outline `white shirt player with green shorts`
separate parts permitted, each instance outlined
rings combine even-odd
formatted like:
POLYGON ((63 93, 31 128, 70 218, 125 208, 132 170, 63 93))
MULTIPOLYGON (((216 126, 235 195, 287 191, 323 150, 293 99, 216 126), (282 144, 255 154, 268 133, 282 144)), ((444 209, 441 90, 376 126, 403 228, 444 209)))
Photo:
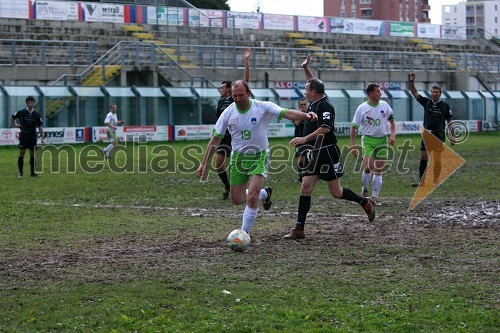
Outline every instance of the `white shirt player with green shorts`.
POLYGON ((361 127, 362 140, 362 144, 364 151, 364 156, 378 158, 387 158, 388 154, 387 143, 387 135, 389 132, 389 122, 394 119, 392 109, 388 103, 384 101, 380 101, 374 106, 367 101, 358 106, 351 125, 358 129, 361 127))
POLYGON ((109 126, 114 126, 115 128, 118 124, 118 119, 115 112, 115 115, 111 112, 109 112, 106 117, 104 123, 104 124, 108 126, 107 131, 107 135, 109 140, 112 141, 116 141, 117 136, 116 134, 116 130, 109 126))
POLYGON ((219 138, 223 138, 227 128, 232 138, 232 148, 230 168, 230 181, 231 185, 240 185, 248 181, 250 175, 261 175, 267 178, 269 162, 269 153, 268 130, 269 124, 272 119, 281 119, 287 110, 271 102, 251 99, 248 110, 238 110, 236 103, 233 103, 225 109, 217 121, 214 128, 214 135, 219 138))

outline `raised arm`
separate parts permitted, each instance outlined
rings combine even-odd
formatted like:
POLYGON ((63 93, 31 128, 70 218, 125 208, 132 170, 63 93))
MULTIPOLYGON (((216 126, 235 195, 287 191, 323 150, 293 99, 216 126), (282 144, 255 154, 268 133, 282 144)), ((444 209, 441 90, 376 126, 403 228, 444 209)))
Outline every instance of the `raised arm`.
POLYGON ((303 68, 306 79, 306 81, 310 80, 310 79, 314 78, 314 77, 308 65, 310 60, 312 56, 310 53, 307 57, 302 64, 302 68, 303 68))
POLYGON ((415 86, 414 81, 416 76, 413 72, 409 74, 409 80, 410 90, 415 99, 418 99, 419 94, 415 86))
POLYGON ((252 50, 251 48, 247 48, 247 50, 243 53, 244 65, 244 81, 248 83, 250 79, 250 73, 249 58, 251 54, 252 50))

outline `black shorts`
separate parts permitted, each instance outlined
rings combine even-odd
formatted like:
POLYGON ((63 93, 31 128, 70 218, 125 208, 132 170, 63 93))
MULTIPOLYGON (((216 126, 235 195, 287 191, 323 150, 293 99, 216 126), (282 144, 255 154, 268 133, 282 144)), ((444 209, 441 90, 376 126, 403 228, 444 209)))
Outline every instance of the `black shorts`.
POLYGON ((19 146, 17 146, 21 149, 25 149, 34 150, 35 147, 37 142, 37 138, 36 134, 34 135, 20 132, 19 137, 19 146))
MULTIPOLYGON (((431 130, 431 133, 441 141, 444 143, 445 141, 445 133, 440 131, 438 132, 432 132, 431 130)), ((423 139, 422 138, 421 143, 420 150, 423 151, 427 151, 425 144, 423 139)), ((435 147, 437 148, 436 151, 443 151, 444 148, 442 144, 441 146, 435 147)))
POLYGON ((299 171, 302 177, 315 175, 319 176, 319 179, 326 181, 331 181, 343 176, 343 168, 339 149, 336 143, 328 146, 317 149, 309 149, 312 147, 302 146, 299 150, 305 158, 304 165, 299 171))
POLYGON ((226 157, 229 157, 231 154, 231 137, 225 136, 221 141, 219 144, 219 145, 216 150, 216 153, 222 155, 226 157))

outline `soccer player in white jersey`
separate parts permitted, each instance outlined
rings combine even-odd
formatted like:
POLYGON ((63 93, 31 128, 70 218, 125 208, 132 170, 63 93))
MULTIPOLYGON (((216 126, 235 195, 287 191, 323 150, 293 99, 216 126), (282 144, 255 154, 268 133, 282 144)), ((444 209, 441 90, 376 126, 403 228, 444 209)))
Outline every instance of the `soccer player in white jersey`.
POLYGON ((272 119, 283 118, 294 120, 317 121, 317 116, 313 112, 305 113, 295 110, 285 109, 271 102, 251 99, 251 90, 245 81, 240 80, 233 83, 232 88, 232 95, 235 102, 226 108, 215 124, 213 135, 207 146, 207 150, 198 170, 198 176, 204 181, 207 176, 206 164, 210 161, 227 128, 232 136, 232 151, 230 165, 230 182, 231 186, 230 193, 231 200, 234 205, 247 203, 243 213, 241 229, 250 234, 258 212, 258 204, 259 200, 263 201, 263 209, 268 210, 271 206, 272 187, 262 188, 268 175, 269 157, 268 126, 272 119))
POLYGON ((362 173, 362 191, 361 196, 366 197, 371 182, 372 188, 372 201, 377 202, 383 181, 382 180, 383 167, 388 154, 388 148, 387 144, 394 145, 396 136, 395 123, 392 109, 388 103, 380 100, 381 95, 380 86, 375 83, 370 83, 366 88, 366 92, 368 96, 368 100, 359 105, 354 116, 350 133, 350 142, 353 147, 353 156, 358 157, 358 151, 356 147, 356 136, 357 130, 361 127, 363 153, 364 161, 364 169, 362 173), (388 140, 387 136, 389 126, 391 134, 388 140))
POLYGON ((119 120, 116 114, 117 108, 117 104, 110 105, 110 111, 107 115, 105 119, 104 123, 107 127, 107 135, 110 142, 108 146, 102 150, 103 153, 106 158, 109 158, 113 149, 119 142, 116 131, 119 124, 123 124, 124 122, 123 120, 119 120))

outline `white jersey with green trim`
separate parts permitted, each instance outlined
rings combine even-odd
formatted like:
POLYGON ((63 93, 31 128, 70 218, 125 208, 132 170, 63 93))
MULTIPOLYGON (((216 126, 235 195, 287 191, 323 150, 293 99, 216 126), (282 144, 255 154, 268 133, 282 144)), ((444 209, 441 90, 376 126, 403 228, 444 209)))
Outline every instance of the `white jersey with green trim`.
POLYGON ((217 121, 214 128, 214 133, 217 137, 222 138, 227 128, 232 137, 232 149, 237 152, 247 154, 254 154, 269 149, 268 134, 268 129, 270 121, 277 118, 281 119, 287 110, 271 102, 250 99, 249 109, 242 111, 237 108, 236 103, 233 103, 225 109, 217 121))
POLYGON ((110 127, 109 126, 109 125, 114 126, 116 127, 118 124, 118 119, 115 112, 115 114, 114 114, 111 112, 109 112, 106 117, 104 122, 108 127, 108 131, 113 132, 116 130, 110 127))
POLYGON ((393 110, 387 102, 381 101, 376 105, 372 105, 366 101, 357 107, 353 120, 352 125, 357 128, 361 127, 361 135, 368 135, 374 137, 381 137, 386 136, 389 132, 389 121, 394 119, 393 114, 393 110))

